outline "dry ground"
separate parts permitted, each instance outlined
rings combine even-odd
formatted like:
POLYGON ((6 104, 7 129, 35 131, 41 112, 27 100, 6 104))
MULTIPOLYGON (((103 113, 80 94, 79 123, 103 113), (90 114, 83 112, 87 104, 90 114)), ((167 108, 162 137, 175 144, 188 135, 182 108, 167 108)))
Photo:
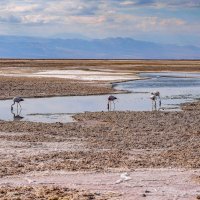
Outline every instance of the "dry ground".
MULTIPOLYGON (((189 173, 189 169, 195 169, 199 170, 200 164, 199 155, 200 157, 200 111, 191 111, 179 112, 112 112, 90 113, 75 115, 78 122, 66 124, 58 123, 50 124, 23 122, 0 122, 0 157, 1 161, 0 170, 0 182, 7 197, 14 192, 17 197, 19 193, 27 196, 34 196, 37 189, 44 190, 44 188, 36 183, 31 184, 28 182, 22 183, 23 177, 31 173, 51 173, 47 176, 45 176, 42 183, 46 185, 52 184, 52 180, 59 180, 67 185, 66 189, 74 194, 81 194, 80 188, 89 189, 95 191, 89 196, 94 195, 92 198, 87 196, 82 199, 90 199, 102 198, 107 199, 124 199, 124 196, 119 196, 120 189, 118 189, 113 185, 108 185, 111 191, 116 193, 114 197, 105 190, 107 183, 102 184, 102 192, 100 196, 95 194, 101 187, 101 183, 92 184, 92 182, 88 185, 81 182, 81 179, 77 179, 77 183, 75 184, 77 191, 73 191, 74 185, 70 179, 68 185, 66 181, 69 177, 62 174, 58 177, 51 178, 50 184, 48 179, 53 171, 63 172, 76 172, 81 175, 82 172, 94 172, 98 177, 98 173, 107 172, 109 178, 109 172, 122 171, 128 171, 132 172, 137 169, 147 169, 146 173, 147 181, 151 173, 151 168, 157 169, 164 168, 187 169, 184 176, 178 174, 178 171, 171 175, 171 170, 168 171, 170 179, 176 176, 176 184, 181 184, 183 180, 179 177, 187 177, 185 184, 185 189, 179 189, 171 191, 172 183, 169 179, 163 179, 165 175, 159 172, 154 177, 155 180, 163 180, 163 185, 158 181, 158 184, 164 188, 165 194, 161 199, 186 199, 197 196, 200 190, 199 181, 195 184, 192 179, 194 176, 198 178, 200 172, 189 173), (187 189, 191 188, 192 183, 197 187, 195 190, 184 192, 187 189), (16 175, 20 181, 16 184, 11 181, 16 175), (8 176, 9 187, 2 181, 8 176), (178 196, 177 191, 182 191, 185 197, 178 196), (23 184, 17 188, 17 184, 23 184), (167 183, 171 187, 165 187, 167 183), (27 193, 27 185, 29 188, 27 193)), ((124 190, 126 191, 124 195, 129 195, 126 199, 131 199, 128 189, 131 182, 123 186, 124 190)), ((141 189, 137 191, 134 195, 142 197, 141 189)), ((133 173, 131 177, 138 176, 144 176, 141 174, 133 173)), ((61 198, 63 193, 58 191, 57 196, 61 198)), ((154 194, 154 199, 160 199, 159 195, 154 194)), ((112 179, 113 183, 117 180, 116 174, 112 179)), ((84 176, 82 181, 87 180, 89 176, 84 176)), ((139 187, 137 181, 132 187, 139 187)), ((141 183, 142 185, 144 194, 145 182, 141 183)), ((35 180, 39 179, 43 176, 39 175, 35 180)), ((67 199, 77 199, 71 196, 67 199)), ((149 187, 157 187, 150 184, 149 187)), ((76 176, 71 179, 76 180, 76 176)), ((54 194, 50 191, 49 195, 54 194)), ((56 189, 62 191, 62 188, 56 189)))
MULTIPOLYGON (((123 73, 129 73, 133 74, 145 71, 149 72, 156 71, 181 71, 200 72, 200 61, 198 60, 194 61, 190 60, 18 60, 0 59, 0 74, 7 73, 12 73, 16 74, 37 72, 41 70, 64 69, 74 69, 103 71, 110 70, 114 73, 114 72, 123 73)), ((36 78, 4 77, 0 76, 0 99, 11 98, 15 96, 32 97, 60 96, 75 95, 99 94, 116 93, 118 92, 111 87, 110 81, 82 81, 51 78, 36 78)))
POLYGON ((125 71, 127 70, 130 71, 186 71, 200 71, 200 60, 27 60, 17 60, 1 59, 0 62, 0 68, 15 67, 20 67, 25 69, 23 70, 27 70, 27 67, 43 69, 56 69, 54 68, 64 69, 68 68, 69 69, 91 69, 95 70, 104 69, 109 69, 125 71))
POLYGON ((97 193, 94 193, 86 192, 82 190, 70 189, 66 187, 47 186, 39 185, 34 187, 32 186, 28 186, 8 187, 1 187, 0 190, 0 200, 42 200, 71 200, 69 199, 78 200, 106 200, 110 196, 112 195, 101 195, 97 193))
POLYGON ((48 124, 24 122, 0 122, 0 131, 1 147, 0 156, 1 160, 0 173, 1 177, 9 175, 23 174, 31 171, 58 170, 83 171, 87 170, 106 171, 111 168, 124 168, 129 169, 155 167, 175 167, 200 168, 200 162, 199 158, 200 154, 200 124, 199 111, 186 111, 177 113, 175 112, 108 112, 80 114, 75 117, 79 122, 75 123, 63 124, 59 123, 53 124, 48 124))
POLYGON ((88 95, 99 94, 118 93, 118 91, 114 90, 111 86, 110 84, 104 84, 104 85, 97 83, 87 83, 83 81, 78 81, 66 79, 50 78, 35 78, 13 77, 0 77, 0 99, 7 99, 12 98, 16 96, 29 97, 35 97, 58 96, 67 96, 88 95))

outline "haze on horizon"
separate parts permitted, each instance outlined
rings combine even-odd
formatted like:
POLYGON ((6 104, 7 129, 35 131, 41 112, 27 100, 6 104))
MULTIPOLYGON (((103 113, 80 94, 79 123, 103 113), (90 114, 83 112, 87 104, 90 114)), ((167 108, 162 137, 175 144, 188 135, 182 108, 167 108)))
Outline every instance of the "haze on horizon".
POLYGON ((129 37, 139 40, 150 41, 160 43, 184 45, 191 45, 200 46, 200 22, 200 0, 111 0, 39 0, 2 0, 0 8, 0 35, 36 36, 54 38, 96 38, 119 37, 129 37))

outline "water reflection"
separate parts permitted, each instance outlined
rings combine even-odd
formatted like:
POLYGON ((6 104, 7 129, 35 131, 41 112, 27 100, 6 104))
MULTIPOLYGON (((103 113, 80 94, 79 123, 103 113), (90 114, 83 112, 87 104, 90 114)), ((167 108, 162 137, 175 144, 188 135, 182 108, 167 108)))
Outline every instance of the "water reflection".
POLYGON ((11 112, 13 116, 13 121, 19 121, 23 119, 24 118, 21 114, 22 109, 17 107, 17 109, 15 112, 14 109, 11 109, 11 112))

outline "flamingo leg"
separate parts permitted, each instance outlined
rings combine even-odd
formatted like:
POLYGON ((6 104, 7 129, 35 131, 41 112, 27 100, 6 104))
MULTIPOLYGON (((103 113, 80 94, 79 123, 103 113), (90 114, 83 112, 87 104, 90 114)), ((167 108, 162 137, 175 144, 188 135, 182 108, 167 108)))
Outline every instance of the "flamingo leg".
POLYGON ((15 105, 15 101, 11 106, 11 111, 13 111, 13 106, 15 105))
POLYGON ((159 102, 159 106, 161 107, 161 99, 159 102))
POLYGON ((109 99, 108 104, 108 111, 111 111, 111 101, 109 99))
POLYGON ((159 105, 161 108, 161 98, 159 94, 158 98, 159 96, 159 105))
POLYGON ((152 100, 152 111, 156 110, 155 109, 155 102, 156 101, 152 100))
POLYGON ((156 110, 156 100, 152 100, 152 111, 156 110))

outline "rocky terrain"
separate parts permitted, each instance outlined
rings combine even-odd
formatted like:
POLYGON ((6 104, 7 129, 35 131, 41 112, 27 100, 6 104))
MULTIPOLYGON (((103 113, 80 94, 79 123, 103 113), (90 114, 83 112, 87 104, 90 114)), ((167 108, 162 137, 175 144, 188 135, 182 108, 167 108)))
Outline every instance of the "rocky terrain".
POLYGON ((85 171, 108 172, 117 169, 121 170, 124 169, 131 171, 140 168, 189 168, 198 169, 200 166, 199 156, 200 148, 200 117, 199 119, 200 111, 194 111, 172 112, 108 112, 77 114, 75 118, 78 122, 65 124, 60 123, 50 124, 23 122, 0 122, 0 156, 1 160, 0 175, 2 178, 7 176, 25 174, 32 172, 51 171, 63 170, 66 171, 85 171))

